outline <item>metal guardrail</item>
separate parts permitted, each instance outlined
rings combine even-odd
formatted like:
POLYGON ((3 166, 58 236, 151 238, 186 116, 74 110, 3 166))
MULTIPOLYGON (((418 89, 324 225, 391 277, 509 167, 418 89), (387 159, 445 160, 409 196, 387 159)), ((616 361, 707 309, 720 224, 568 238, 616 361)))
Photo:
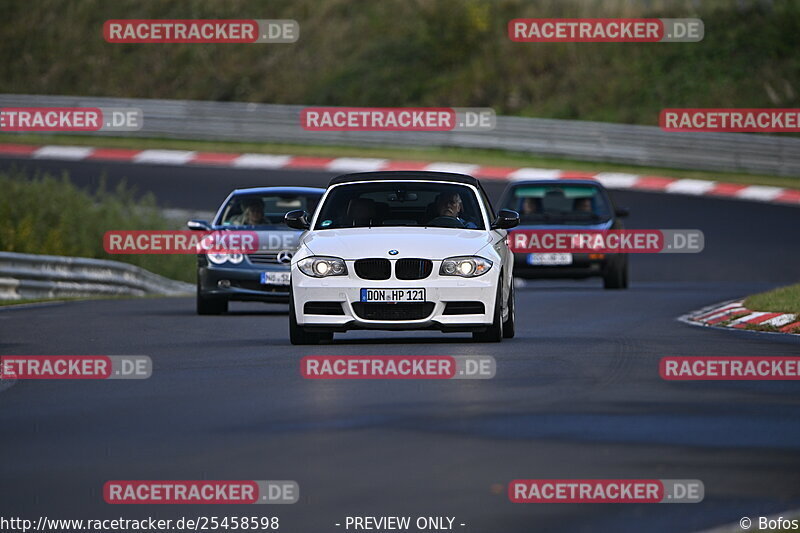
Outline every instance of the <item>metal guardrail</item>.
POLYGON ((191 284, 168 279, 136 266, 115 261, 84 258, 0 252, 0 300, 10 300, 35 298, 81 297, 127 295, 139 296, 150 295, 183 295, 192 293, 195 287, 191 284))
POLYGON ((735 171, 800 177, 800 138, 769 135, 721 133, 685 133, 665 132, 657 127, 592 122, 498 116, 494 131, 404 132, 313 132, 303 130, 300 125, 300 113, 304 106, 277 105, 233 102, 194 101, 0 94, 0 107, 48 106, 135 107, 143 110, 144 127, 136 132, 98 132, 97 135, 127 136, 224 141, 238 141, 363 146, 448 147, 496 149, 590 161, 602 161, 636 165, 723 171, 735 171))

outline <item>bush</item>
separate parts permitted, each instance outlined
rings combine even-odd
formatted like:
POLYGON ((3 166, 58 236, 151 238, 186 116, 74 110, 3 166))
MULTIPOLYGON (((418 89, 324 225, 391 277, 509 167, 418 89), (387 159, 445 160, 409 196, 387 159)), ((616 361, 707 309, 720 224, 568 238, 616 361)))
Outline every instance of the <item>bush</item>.
POLYGON ((0 250, 22 253, 76 256, 122 261, 136 265, 172 279, 193 282, 195 278, 195 255, 111 255, 104 252, 103 235, 107 230, 161 230, 178 228, 161 214, 152 195, 136 196, 136 191, 122 183, 113 191, 106 190, 104 183, 91 193, 80 189, 70 182, 66 175, 58 179, 48 175, 38 175, 30 178, 21 172, 0 172, 0 213, 4 214, 0 226, 0 250))
POLYGON ((800 58, 795 45, 800 29, 800 3, 795 0, 595 0, 360 0, 253 0, 170 2, 113 1, 7 0, 0 3, 0 58, 0 93, 17 93, 242 101, 310 105, 379 106, 488 106, 503 114, 656 125, 662 107, 800 107, 800 58), (104 20, 118 18, 292 18, 300 22, 300 39, 294 44, 108 44, 101 38, 104 20), (705 39, 698 43, 514 43, 506 36, 509 19, 526 17, 700 17, 705 22, 705 39))

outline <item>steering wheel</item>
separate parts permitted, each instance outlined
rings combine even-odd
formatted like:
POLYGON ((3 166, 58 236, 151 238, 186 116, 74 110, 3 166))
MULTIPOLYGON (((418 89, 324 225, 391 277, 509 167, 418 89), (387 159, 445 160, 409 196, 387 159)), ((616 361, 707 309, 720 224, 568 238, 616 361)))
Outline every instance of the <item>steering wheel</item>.
POLYGON ((432 220, 427 224, 430 226, 445 227, 454 228, 458 228, 462 229, 466 227, 465 223, 460 219, 456 217, 448 216, 438 216, 432 220))

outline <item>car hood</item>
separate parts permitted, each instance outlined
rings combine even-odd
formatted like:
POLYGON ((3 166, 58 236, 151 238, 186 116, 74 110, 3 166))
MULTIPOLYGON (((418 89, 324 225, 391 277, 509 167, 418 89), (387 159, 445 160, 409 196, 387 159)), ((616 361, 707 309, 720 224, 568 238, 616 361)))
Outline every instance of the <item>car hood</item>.
POLYGON ((610 229, 613 223, 613 220, 609 220, 604 222, 595 224, 550 224, 520 225, 509 231, 513 232, 516 230, 606 230, 610 229))
POLYGON ((467 230, 444 228, 380 228, 356 228, 321 230, 308 233, 303 242, 314 255, 324 255, 338 257, 348 260, 363 258, 407 258, 416 257, 432 259, 442 259, 453 256, 474 254, 491 242, 491 238, 487 232, 479 230, 467 230), (397 255, 390 255, 389 250, 398 250, 397 255))

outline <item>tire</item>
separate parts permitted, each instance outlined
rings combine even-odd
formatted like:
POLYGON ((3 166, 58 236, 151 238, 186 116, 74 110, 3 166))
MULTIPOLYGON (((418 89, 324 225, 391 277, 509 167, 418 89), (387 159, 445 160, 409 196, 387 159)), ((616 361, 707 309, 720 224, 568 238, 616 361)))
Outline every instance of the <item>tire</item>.
POLYGON ((226 313, 228 310, 228 300, 216 298, 217 299, 211 299, 203 297, 198 289, 196 301, 196 310, 198 315, 220 315, 226 313))
POLYGON ((313 333, 308 331, 297 323, 293 296, 290 292, 289 317, 289 336, 291 345, 316 345, 323 341, 329 341, 333 339, 333 333, 313 333))
POLYGON ((498 289, 495 302, 493 323, 484 331, 472 333, 473 340, 479 342, 500 342, 503 337, 502 304, 502 278, 498 283, 498 289))
POLYGON ((515 334, 515 287, 512 279, 507 307, 508 309, 508 316, 502 327, 502 336, 507 339, 514 338, 515 334))
POLYGON ((612 290, 627 289, 628 287, 628 263, 627 256, 607 271, 603 276, 604 288, 612 290))

